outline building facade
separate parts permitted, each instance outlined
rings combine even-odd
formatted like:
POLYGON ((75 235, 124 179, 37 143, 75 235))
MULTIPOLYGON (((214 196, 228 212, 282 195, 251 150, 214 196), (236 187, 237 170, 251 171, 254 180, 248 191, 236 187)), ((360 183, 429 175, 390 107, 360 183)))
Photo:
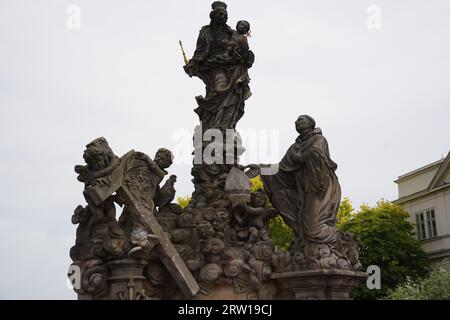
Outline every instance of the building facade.
POLYGON ((399 198, 393 202, 403 207, 410 215, 410 220, 416 227, 416 236, 421 241, 423 249, 428 255, 432 265, 442 264, 450 273, 450 151, 445 158, 398 177, 396 181, 398 188, 399 198))

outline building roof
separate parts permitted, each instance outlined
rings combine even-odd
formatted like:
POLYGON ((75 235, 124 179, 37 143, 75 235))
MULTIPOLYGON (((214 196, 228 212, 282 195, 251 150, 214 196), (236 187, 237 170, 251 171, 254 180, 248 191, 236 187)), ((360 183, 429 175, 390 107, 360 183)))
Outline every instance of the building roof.
POLYGON ((444 158, 439 160, 421 167, 419 168, 404 174, 400 175, 397 180, 393 181, 396 183, 400 182, 407 179, 408 178, 415 176, 423 172, 440 165, 442 163, 443 163, 446 158, 444 158))
POLYGON ((418 192, 411 194, 405 196, 392 202, 399 204, 418 198, 422 197, 431 193, 450 187, 450 184, 446 184, 444 180, 448 173, 450 169, 450 151, 446 157, 442 159, 429 164, 407 173, 400 176, 393 182, 398 183, 427 171, 434 168, 438 167, 438 169, 427 188, 418 192))
POLYGON ((436 174, 433 178, 430 184, 429 189, 433 189, 433 188, 437 187, 443 182, 445 183, 444 179, 445 179, 448 172, 450 168, 450 152, 449 152, 438 170, 436 174))

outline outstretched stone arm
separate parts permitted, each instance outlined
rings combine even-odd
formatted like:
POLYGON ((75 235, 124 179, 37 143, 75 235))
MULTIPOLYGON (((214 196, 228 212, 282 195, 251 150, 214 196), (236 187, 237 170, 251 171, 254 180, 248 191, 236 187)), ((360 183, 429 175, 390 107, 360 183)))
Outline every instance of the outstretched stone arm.
POLYGON ((271 207, 272 208, 256 208, 249 206, 245 206, 246 213, 249 215, 258 216, 263 215, 272 218, 276 217, 276 216, 278 212, 275 208, 271 207))
POLYGON ((185 71, 190 77, 195 76, 198 74, 198 66, 199 62, 200 64, 207 59, 208 55, 208 44, 206 38, 204 29, 202 28, 200 31, 197 41, 196 45, 196 49, 193 56, 185 66, 183 66, 183 67, 185 71))
POLYGON ((167 172, 163 170, 147 155, 142 153, 142 154, 147 162, 149 167, 152 171, 152 172, 156 174, 161 178, 163 178, 167 173, 167 172))
POLYGON ((77 178, 78 181, 86 183, 100 178, 108 175, 115 169, 116 169, 120 162, 119 158, 115 156, 112 160, 109 166, 103 169, 96 171, 90 171, 87 165, 76 165, 74 169, 75 172, 79 174, 77 178))

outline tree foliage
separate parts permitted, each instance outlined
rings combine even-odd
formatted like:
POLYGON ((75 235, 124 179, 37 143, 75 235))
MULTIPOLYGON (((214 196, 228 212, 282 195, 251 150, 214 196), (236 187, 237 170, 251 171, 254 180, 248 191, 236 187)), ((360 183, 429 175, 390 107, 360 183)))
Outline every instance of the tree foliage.
POLYGON ((185 197, 179 197, 177 198, 178 206, 179 204, 181 208, 184 208, 189 205, 189 204, 191 200, 191 196, 187 196, 185 197))
POLYGON ((413 280, 427 275, 428 267, 428 259, 419 242, 414 236, 414 226, 406 219, 410 216, 403 208, 388 201, 382 199, 373 207, 362 205, 358 211, 348 213, 348 205, 344 200, 339 225, 341 230, 355 234, 357 238, 361 262, 364 270, 371 265, 378 265, 381 270, 381 289, 369 290, 364 283, 353 291, 354 298, 365 299, 374 299, 384 297, 389 290, 406 281, 408 276, 413 280))
POLYGON ((262 180, 260 176, 257 176, 257 177, 250 179, 251 183, 251 189, 252 191, 256 191, 262 189, 264 189, 264 186, 262 180))
POLYGON ((355 210, 349 198, 345 197, 344 197, 341 202, 339 208, 337 216, 337 226, 338 228, 348 222, 355 213, 355 210))
POLYGON ((429 277, 422 278, 415 281, 409 278, 403 283, 398 286, 394 289, 388 291, 387 299, 396 300, 450 300, 450 274, 443 268, 438 268, 430 273, 429 277))
POLYGON ((270 238, 274 241, 276 250, 280 250, 287 251, 290 249, 294 236, 293 231, 287 224, 285 224, 281 216, 277 215, 276 217, 269 222, 269 230, 270 238))

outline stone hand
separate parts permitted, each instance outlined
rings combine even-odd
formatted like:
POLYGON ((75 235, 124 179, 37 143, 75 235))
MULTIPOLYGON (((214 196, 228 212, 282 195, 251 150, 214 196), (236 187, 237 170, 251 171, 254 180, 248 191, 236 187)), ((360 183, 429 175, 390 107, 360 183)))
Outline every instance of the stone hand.
POLYGON ((90 176, 89 169, 84 165, 76 165, 74 169, 75 172, 78 173, 79 176, 77 177, 78 181, 83 182, 85 182, 89 180, 90 176))
POLYGON ((242 170, 244 171, 248 178, 252 179, 261 174, 261 166, 258 164, 250 164, 248 165, 243 167, 242 170), (246 170, 247 169, 249 170, 246 170))
POLYGON ((184 71, 190 76, 188 77, 192 77, 193 75, 193 66, 191 62, 189 62, 189 63, 183 66, 184 71))

